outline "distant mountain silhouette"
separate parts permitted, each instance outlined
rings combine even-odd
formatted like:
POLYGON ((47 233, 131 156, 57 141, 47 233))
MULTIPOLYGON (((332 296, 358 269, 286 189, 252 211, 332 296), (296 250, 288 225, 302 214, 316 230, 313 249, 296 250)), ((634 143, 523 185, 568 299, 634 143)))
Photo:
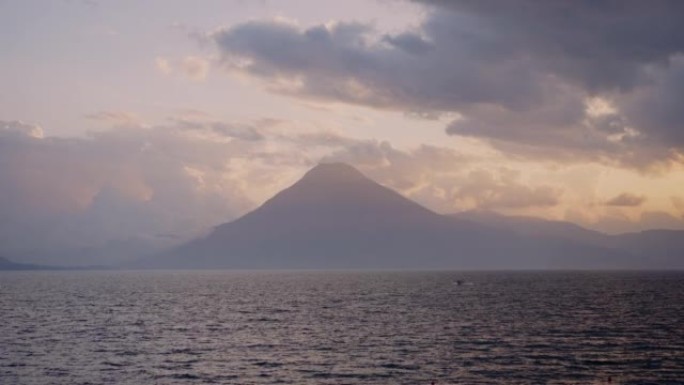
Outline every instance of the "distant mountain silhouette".
POLYGON ((507 216, 490 211, 482 210, 473 210, 449 215, 454 218, 468 220, 488 226, 515 232, 521 235, 530 236, 556 237, 579 242, 608 246, 605 242, 606 234, 600 232, 587 229, 573 223, 561 221, 555 221, 532 217, 518 216, 507 216))
POLYGON ((648 230, 639 232, 616 235, 610 237, 611 241, 611 246, 622 250, 631 252, 642 256, 642 267, 652 269, 684 269, 684 231, 678 230, 648 230))
MULTIPOLYGON (((654 268, 642 251, 625 246, 633 239, 621 240, 568 223, 506 217, 485 220, 466 215, 451 216, 438 214, 371 180, 349 165, 338 163, 317 165, 293 185, 279 193, 255 210, 234 221, 218 226, 208 236, 185 244, 166 253, 141 259, 128 267, 157 268, 455 268, 478 269, 536 269, 559 268, 569 269, 654 268)), ((682 258, 670 258, 680 267, 682 258)))
POLYGON ((505 216, 494 212, 474 210, 450 215, 455 218, 470 220, 477 223, 531 237, 547 239, 552 238, 561 239, 581 244, 591 245, 618 251, 631 255, 627 259, 628 263, 623 266, 618 265, 614 268, 626 267, 634 267, 654 269, 684 268, 684 231, 678 230, 652 230, 614 235, 610 235, 587 229, 569 222, 548 220, 538 218, 518 216, 505 216))

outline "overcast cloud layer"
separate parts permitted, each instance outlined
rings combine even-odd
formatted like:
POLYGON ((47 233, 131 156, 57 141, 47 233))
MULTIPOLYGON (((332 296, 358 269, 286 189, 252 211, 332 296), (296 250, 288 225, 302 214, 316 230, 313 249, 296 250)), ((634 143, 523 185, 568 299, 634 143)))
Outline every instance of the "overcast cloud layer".
POLYGON ((519 155, 564 160, 593 160, 643 169, 656 165, 682 161, 684 109, 680 108, 684 93, 684 3, 677 1, 580 1, 574 2, 517 0, 503 2, 467 1, 426 2, 427 16, 418 28, 389 35, 379 34, 370 24, 344 23, 301 26, 280 20, 261 20, 232 25, 209 34, 221 54, 223 65, 265 80, 268 88, 291 95, 414 112, 428 116, 448 112, 462 115, 445 128, 447 133, 486 139, 499 148, 519 155))

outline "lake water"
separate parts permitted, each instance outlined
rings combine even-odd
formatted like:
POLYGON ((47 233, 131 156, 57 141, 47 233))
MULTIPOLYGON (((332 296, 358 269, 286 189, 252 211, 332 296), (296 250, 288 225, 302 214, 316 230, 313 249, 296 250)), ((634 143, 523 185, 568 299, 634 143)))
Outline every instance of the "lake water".
POLYGON ((684 384, 684 273, 628 272, 243 272, 219 271, 63 272, 0 272, 0 384, 431 384, 605 384, 610 375, 613 384, 684 384))

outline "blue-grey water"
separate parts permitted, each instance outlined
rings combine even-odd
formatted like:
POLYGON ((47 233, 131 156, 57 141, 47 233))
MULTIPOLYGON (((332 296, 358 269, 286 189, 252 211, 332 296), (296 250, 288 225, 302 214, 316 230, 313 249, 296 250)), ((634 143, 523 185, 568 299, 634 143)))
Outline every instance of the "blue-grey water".
POLYGON ((61 272, 0 272, 0 384, 431 384, 569 384, 606 383, 637 384, 684 384, 684 273, 660 272, 233 272, 227 271, 149 272, 61 272))

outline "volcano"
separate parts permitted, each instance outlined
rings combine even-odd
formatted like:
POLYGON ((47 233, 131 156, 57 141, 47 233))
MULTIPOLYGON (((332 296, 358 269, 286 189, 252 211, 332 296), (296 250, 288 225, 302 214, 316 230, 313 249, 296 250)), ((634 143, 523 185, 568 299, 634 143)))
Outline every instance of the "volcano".
POLYGON ((584 243, 558 236, 532 236, 500 226, 493 226, 463 217, 438 214, 373 181, 348 164, 326 163, 314 167, 293 185, 280 192, 253 211, 231 222, 217 226, 208 236, 192 241, 160 255, 139 260, 135 267, 172 268, 236 268, 241 269, 264 268, 283 269, 393 268, 509 269, 596 268, 630 267, 638 263, 638 257, 626 251, 594 243, 584 243))

